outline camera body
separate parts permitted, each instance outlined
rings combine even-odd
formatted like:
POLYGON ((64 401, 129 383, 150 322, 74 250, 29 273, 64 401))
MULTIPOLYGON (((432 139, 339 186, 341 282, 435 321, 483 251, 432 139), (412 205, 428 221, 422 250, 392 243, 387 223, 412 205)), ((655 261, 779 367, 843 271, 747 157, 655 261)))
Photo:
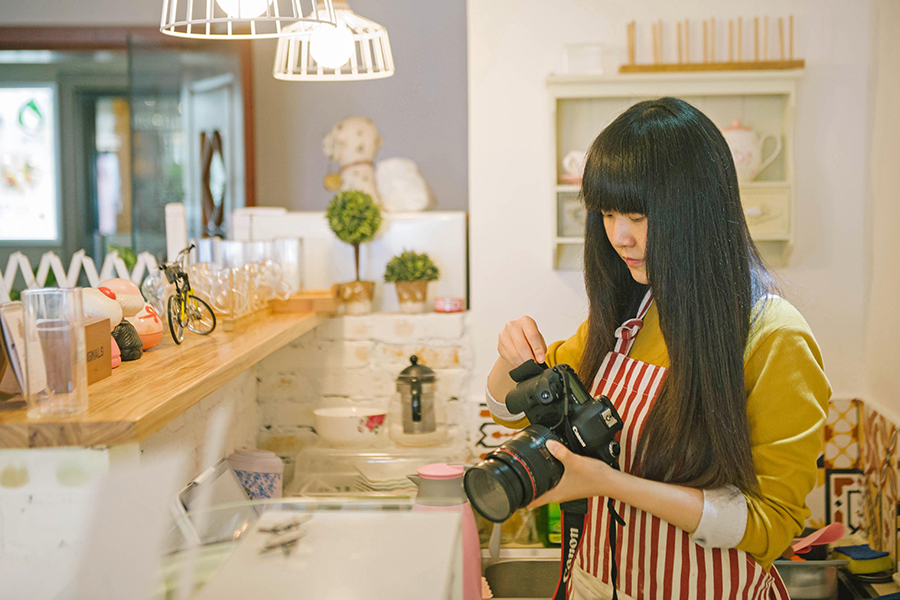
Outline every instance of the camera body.
POLYGON ((614 436, 623 429, 623 422, 609 398, 602 396, 595 398, 591 396, 571 367, 565 363, 549 368, 531 360, 511 371, 510 376, 518 385, 506 396, 507 409, 513 414, 524 413, 532 425, 543 425, 565 441, 568 448, 578 454, 601 460, 618 469, 619 445, 614 436))
POLYGON ((503 522, 518 509, 528 505, 531 501, 557 485, 564 471, 563 465, 546 449, 546 442, 551 439, 563 444, 575 453, 601 460, 618 470, 619 445, 614 436, 623 428, 623 423, 612 402, 606 397, 593 398, 570 366, 563 364, 550 368, 530 360, 509 373, 517 385, 506 397, 507 408, 512 414, 524 413, 531 424, 486 456, 484 460, 467 471, 464 480, 465 492, 476 511, 490 521, 503 522))

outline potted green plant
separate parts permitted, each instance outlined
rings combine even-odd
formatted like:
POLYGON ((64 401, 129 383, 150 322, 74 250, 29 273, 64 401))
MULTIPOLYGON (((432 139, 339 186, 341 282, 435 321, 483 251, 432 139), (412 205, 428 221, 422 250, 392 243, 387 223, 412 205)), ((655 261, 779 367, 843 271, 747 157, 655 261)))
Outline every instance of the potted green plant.
POLYGON ((437 280, 440 274, 438 268, 427 253, 417 253, 413 251, 404 251, 399 255, 395 256, 387 263, 384 280, 389 283, 395 283, 398 296, 400 311, 404 313, 421 313, 426 311, 427 288, 428 282, 437 280))
POLYGON ((354 249, 356 280, 348 283, 336 284, 333 288, 339 304, 349 314, 363 314, 371 312, 375 283, 371 281, 361 281, 359 267, 360 245, 374 238, 382 222, 381 210, 369 194, 359 191, 347 190, 337 193, 327 207, 326 215, 330 228, 340 240, 352 245, 354 249))

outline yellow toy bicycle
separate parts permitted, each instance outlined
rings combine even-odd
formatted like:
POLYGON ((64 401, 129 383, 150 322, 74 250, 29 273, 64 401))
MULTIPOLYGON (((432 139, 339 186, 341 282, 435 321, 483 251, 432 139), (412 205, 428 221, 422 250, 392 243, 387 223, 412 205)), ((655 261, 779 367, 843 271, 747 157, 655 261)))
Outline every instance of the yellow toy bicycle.
POLYGON ((164 272, 168 282, 175 285, 176 293, 168 299, 167 314, 170 332, 176 344, 181 344, 184 337, 184 328, 201 335, 208 335, 216 328, 216 319, 215 314, 209 305, 203 300, 194 295, 188 276, 183 265, 186 261, 189 253, 195 246, 193 244, 179 252, 176 262, 170 263, 164 263, 158 266, 164 272))

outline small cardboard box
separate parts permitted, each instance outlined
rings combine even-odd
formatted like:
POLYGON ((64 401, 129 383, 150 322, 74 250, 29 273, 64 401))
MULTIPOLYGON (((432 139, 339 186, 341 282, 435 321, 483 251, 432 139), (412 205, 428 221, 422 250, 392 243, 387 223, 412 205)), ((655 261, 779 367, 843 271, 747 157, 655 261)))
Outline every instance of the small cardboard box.
POLYGON ((87 357, 87 373, 89 385, 110 376, 112 371, 111 362, 110 330, 109 319, 91 318, 86 318, 84 322, 85 340, 85 346, 87 357))

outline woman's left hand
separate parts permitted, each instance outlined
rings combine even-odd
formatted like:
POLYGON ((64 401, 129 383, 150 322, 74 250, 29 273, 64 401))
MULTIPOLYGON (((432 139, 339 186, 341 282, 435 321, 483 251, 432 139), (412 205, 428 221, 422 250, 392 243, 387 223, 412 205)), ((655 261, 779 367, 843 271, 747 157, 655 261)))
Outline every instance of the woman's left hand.
POLYGON ((577 455, 561 444, 548 440, 547 449, 565 466, 565 471, 558 485, 530 503, 527 508, 532 509, 551 502, 560 503, 572 500, 600 496, 609 497, 654 515, 692 534, 697 528, 704 508, 704 496, 701 490, 680 485, 664 483, 645 479, 616 470, 600 460, 577 455))
POLYGON ((606 496, 614 489, 616 477, 622 474, 613 469, 603 461, 575 454, 563 445, 551 440, 547 442, 547 448, 553 456, 563 464, 565 471, 558 485, 534 500, 528 506, 529 510, 549 503, 560 503, 572 500, 597 496, 606 496))

